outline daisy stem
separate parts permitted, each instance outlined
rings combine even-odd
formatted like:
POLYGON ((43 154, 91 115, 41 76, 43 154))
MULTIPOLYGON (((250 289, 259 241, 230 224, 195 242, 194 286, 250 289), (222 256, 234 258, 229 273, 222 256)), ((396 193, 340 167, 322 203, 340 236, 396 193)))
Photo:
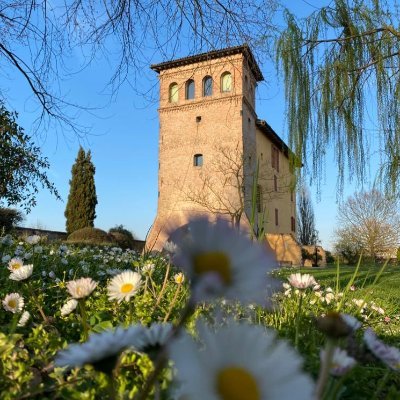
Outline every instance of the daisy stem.
POLYGON ((132 321, 133 309, 133 301, 131 300, 130 299, 129 304, 128 316, 127 321, 128 325, 131 325, 132 321))
POLYGON ((343 376, 339 378, 341 379, 335 379, 334 383, 333 388, 328 391, 328 395, 327 398, 330 399, 335 400, 339 398, 338 395, 341 388, 343 386, 344 376, 343 376))
POLYGON ((163 284, 155 304, 153 311, 154 312, 158 306, 160 302, 166 287, 168 280, 170 269, 170 263, 168 263, 167 266, 167 268, 164 279, 163 284))
POLYGON ((390 374, 390 369, 388 369, 382 379, 381 379, 377 388, 372 399, 373 400, 374 400, 378 399, 381 392, 383 388, 386 384, 390 374))
POLYGON ((146 294, 148 289, 148 278, 146 275, 145 281, 144 294, 146 294))
POLYGON ((85 300, 83 299, 79 299, 79 307, 81 315, 81 321, 83 329, 83 338, 85 342, 88 338, 88 336, 89 328, 87 322, 87 316, 85 306, 85 300))
POLYGON ((10 328, 9 334, 11 335, 15 332, 20 315, 16 313, 13 316, 11 323, 10 328))
POLYGON ((296 321, 295 340, 295 347, 297 351, 298 349, 299 331, 300 331, 299 326, 300 328, 301 312, 303 296, 303 292, 300 291, 299 296, 299 300, 297 316, 296 321))
POLYGON ((187 321, 193 313, 195 309, 194 303, 190 299, 182 313, 181 317, 178 323, 174 328, 163 346, 160 350, 156 359, 154 362, 154 369, 145 382, 141 392, 138 393, 137 397, 134 398, 134 400, 146 400, 149 398, 148 396, 152 388, 156 383, 158 375, 160 374, 166 365, 168 360, 167 355, 167 349, 172 341, 174 340, 184 326, 187 321))
POLYGON ((334 341, 328 338, 326 342, 325 349, 325 356, 321 363, 319 377, 316 386, 316 400, 322 399, 322 394, 323 396, 324 389, 329 377, 329 373, 332 360, 334 353, 335 344, 334 341))
POLYGON ((170 304, 169 310, 168 311, 164 318, 163 322, 166 323, 176 303, 179 292, 180 292, 181 284, 178 284, 176 291, 175 290, 174 296, 170 304))
MULTIPOLYGON (((45 323, 48 323, 48 319, 41 305, 40 306, 40 301, 38 298, 38 296, 34 295, 33 298, 36 299, 35 304, 39 312, 45 323)), ((35 294, 36 291, 35 290, 33 286, 34 285, 29 284, 28 286, 30 292, 35 294)))

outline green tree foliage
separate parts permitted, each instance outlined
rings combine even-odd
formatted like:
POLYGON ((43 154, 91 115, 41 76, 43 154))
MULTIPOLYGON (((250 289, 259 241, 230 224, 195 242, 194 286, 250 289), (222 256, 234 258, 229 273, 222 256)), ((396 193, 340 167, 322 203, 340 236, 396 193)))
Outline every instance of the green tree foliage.
POLYGON ((34 145, 32 140, 16 122, 17 114, 8 111, 0 100, 0 204, 13 205, 19 205, 28 213, 36 203, 36 196, 39 191, 40 186, 47 189, 58 198, 60 198, 54 185, 49 180, 45 171, 50 167, 47 158, 41 156, 40 148, 34 145))
POLYGON ((380 157, 382 161, 379 177, 387 190, 398 192, 400 176, 400 39, 400 34, 397 1, 387 3, 383 0, 335 0, 304 19, 297 19, 292 13, 286 12, 286 26, 277 44, 277 62, 284 75, 290 142, 296 154, 316 177, 320 175, 327 146, 333 145, 338 169, 338 187, 341 192, 343 187, 346 167, 350 178, 355 177, 362 181, 365 176, 371 138, 378 132, 380 157), (372 129, 366 129, 366 124, 372 121, 372 129))
POLYGON ((15 209, 7 208, 1 208, 0 206, 0 234, 4 233, 3 232, 3 231, 7 233, 10 232, 15 225, 23 221, 24 217, 22 213, 19 211, 15 209))
POLYGON ((91 160, 91 154, 89 150, 86 154, 81 146, 72 169, 72 177, 70 181, 70 190, 67 204, 65 212, 67 233, 71 233, 79 229, 94 226, 94 220, 96 217, 95 208, 97 204, 97 198, 94 178, 95 168, 91 160))
POLYGON ((132 249, 134 248, 135 240, 135 238, 131 231, 125 229, 123 225, 118 225, 108 230, 110 231, 107 233, 113 238, 122 249, 128 249, 126 248, 132 249))
POLYGON ((388 197, 376 190, 372 190, 367 192, 360 192, 350 197, 339 207, 338 214, 338 228, 336 232, 336 252, 342 255, 352 262, 356 261, 360 254, 373 260, 378 257, 385 258, 395 256, 400 242, 400 218, 397 201, 393 198, 388 197))
POLYGON ((309 191, 303 187, 299 190, 298 199, 297 224, 297 238, 300 244, 305 245, 315 245, 318 238, 317 231, 315 227, 315 217, 309 191))

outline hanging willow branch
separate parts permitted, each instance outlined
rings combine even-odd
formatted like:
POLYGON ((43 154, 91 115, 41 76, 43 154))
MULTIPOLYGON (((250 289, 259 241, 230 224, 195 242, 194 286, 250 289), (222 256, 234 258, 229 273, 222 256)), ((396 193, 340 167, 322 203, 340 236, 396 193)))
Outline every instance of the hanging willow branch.
MULTIPOLYGON (((361 183, 366 176, 366 169, 371 155, 370 146, 374 134, 378 137, 381 164, 378 177, 386 190, 396 192, 400 178, 400 132, 399 111, 400 79, 399 75, 400 61, 400 30, 397 24, 398 19, 396 4, 389 6, 381 0, 357 0, 349 2, 345 0, 334 0, 329 7, 322 8, 305 19, 297 20, 293 14, 286 12, 286 26, 277 43, 277 66, 284 76, 288 124, 291 146, 315 179, 320 177, 328 145, 333 145, 338 171, 338 191, 342 192, 347 170, 350 180, 354 177, 361 183)), ((317 179, 318 187, 322 179, 317 179)))

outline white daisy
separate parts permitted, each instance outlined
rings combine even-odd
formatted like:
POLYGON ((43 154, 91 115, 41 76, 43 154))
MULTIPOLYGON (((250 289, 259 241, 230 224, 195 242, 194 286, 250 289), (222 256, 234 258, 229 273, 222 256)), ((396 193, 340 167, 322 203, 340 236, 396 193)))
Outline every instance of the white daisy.
POLYGON ((7 263, 11 260, 11 256, 7 254, 7 255, 2 256, 2 263, 7 263))
POLYGON ((317 283, 312 275, 308 274, 294 273, 295 274, 291 274, 288 278, 288 280, 291 286, 298 289, 303 290, 313 286, 317 285, 317 283))
MULTIPOLYGON (((348 355, 346 351, 336 347, 334 350, 333 356, 330 365, 330 373, 334 376, 340 377, 344 375, 351 369, 355 366, 356 360, 348 355)), ((325 358, 326 352, 325 350, 321 350, 320 354, 321 362, 325 358)))
POLYGON ((149 262, 145 264, 144 264, 142 268, 142 273, 145 275, 151 275, 153 272, 155 268, 155 265, 153 263, 149 263, 149 262))
POLYGON ((30 265, 24 265, 21 267, 15 270, 11 273, 9 277, 11 280, 20 281, 24 280, 28 278, 32 275, 33 269, 33 264, 28 264, 30 265))
POLYGON ((369 350, 379 359, 390 368, 396 371, 400 371, 400 349, 387 345, 377 338, 376 334, 374 332, 370 327, 364 333, 364 341, 369 350))
POLYGON ((107 288, 108 292, 108 296, 110 300, 117 300, 119 304, 122 300, 129 301, 131 297, 137 293, 140 288, 142 283, 140 274, 129 270, 127 270, 112 278, 107 288))
POLYGON ((19 258, 12 258, 8 263, 8 269, 12 272, 16 271, 17 270, 23 266, 23 260, 19 258))
POLYGON ((121 352, 125 349, 132 346, 133 338, 139 334, 142 328, 134 326, 127 329, 119 328, 112 330, 106 330, 98 334, 94 334, 90 335, 88 340, 84 343, 69 344, 68 348, 59 352, 55 360, 55 365, 62 367, 79 367, 88 364, 93 365, 95 369, 105 372, 110 372, 114 369, 117 360, 121 352))
POLYGON ((69 281, 67 284, 67 289, 71 296, 75 299, 80 299, 89 296, 97 286, 97 282, 94 281, 90 278, 80 278, 80 279, 69 281))
POLYGON ((4 309, 13 313, 21 312, 24 306, 24 300, 22 296, 20 294, 16 293, 12 293, 6 295, 2 302, 3 304, 4 309))
POLYGON ((173 328, 171 324, 167 323, 154 323, 148 328, 143 327, 140 333, 135 339, 134 343, 134 347, 138 350, 147 353, 151 353, 154 351, 156 351, 166 343, 170 336, 173 328))
POLYGON ((63 317, 68 315, 75 310, 78 304, 78 301, 75 299, 69 299, 61 308, 61 316, 63 316, 63 317))
POLYGON ((318 329, 330 337, 337 339, 337 338, 346 337, 350 335, 361 326, 360 321, 350 315, 336 312, 334 310, 322 315, 316 320, 318 329))
POLYGON ((179 285, 184 283, 185 277, 183 273, 181 272, 176 274, 175 274, 173 278, 175 283, 179 285))
POLYGON ((171 254, 173 254, 177 252, 178 251, 178 247, 175 243, 171 241, 166 241, 163 247, 163 248, 165 251, 171 254))
POLYGON ((301 372, 301 359, 297 354, 286 342, 277 340, 274 332, 259 326, 250 325, 229 321, 227 325, 221 328, 216 332, 205 326, 200 326, 199 333, 200 345, 187 335, 173 342, 170 347, 170 355, 177 369, 178 380, 183 383, 184 393, 192 400, 215 400, 236 399, 257 400, 261 399, 300 400, 308 400, 313 398, 313 384, 310 378, 301 372))
POLYGON ((24 327, 29 319, 30 317, 30 313, 28 311, 24 311, 21 316, 18 322, 17 326, 20 327, 24 327))
POLYGON ((227 221, 218 218, 215 224, 210 223, 205 217, 189 221, 187 234, 183 234, 177 231, 173 234, 180 251, 173 256, 173 263, 182 268, 191 283, 195 300, 201 301, 220 296, 249 303, 264 303, 267 295, 267 284, 273 280, 267 274, 276 266, 275 258, 272 252, 268 252, 266 248, 257 242, 253 242, 246 236, 237 230, 232 228, 227 221))
POLYGON ((361 326, 362 325, 360 321, 356 318, 351 315, 343 313, 339 313, 341 318, 351 330, 353 332, 359 329, 361 326))
POLYGON ((40 242, 41 238, 39 235, 32 235, 27 237, 26 237, 25 241, 29 244, 35 245, 36 244, 40 242))

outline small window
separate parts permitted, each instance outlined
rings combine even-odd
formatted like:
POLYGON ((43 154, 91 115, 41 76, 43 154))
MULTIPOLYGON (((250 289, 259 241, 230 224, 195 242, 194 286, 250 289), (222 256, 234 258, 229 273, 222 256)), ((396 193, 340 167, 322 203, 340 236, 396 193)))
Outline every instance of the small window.
POLYGON ((176 83, 172 83, 169 87, 169 101, 170 103, 174 103, 178 102, 179 97, 178 94, 178 84, 176 83))
POLYGON ((256 200, 257 210, 260 214, 263 210, 262 209, 262 189, 261 185, 257 185, 256 200))
POLYGON ((206 76, 203 80, 203 96, 211 96, 212 94, 213 85, 213 81, 211 76, 206 76))
POLYGON ((197 167, 199 167, 203 165, 203 155, 201 154, 195 154, 194 157, 193 165, 197 167))
POLYGON ((296 231, 296 227, 295 218, 293 217, 291 217, 291 229, 294 233, 296 231))
POLYGON ((275 225, 278 226, 279 224, 279 213, 278 209, 275 209, 275 225))
POLYGON ((274 191, 277 192, 278 190, 278 179, 276 175, 274 175, 274 191))
POLYGON ((272 144, 271 151, 271 158, 272 168, 276 169, 279 173, 279 151, 277 147, 273 145, 272 144))
POLYGON ((224 92, 230 92, 232 89, 232 75, 228 72, 224 72, 221 76, 221 91, 224 92))
POLYGON ((294 200, 294 192, 292 189, 290 192, 290 199, 292 203, 294 200))
POLYGON ((194 99, 195 95, 195 84, 193 80, 191 79, 189 79, 186 83, 186 99, 194 99))

